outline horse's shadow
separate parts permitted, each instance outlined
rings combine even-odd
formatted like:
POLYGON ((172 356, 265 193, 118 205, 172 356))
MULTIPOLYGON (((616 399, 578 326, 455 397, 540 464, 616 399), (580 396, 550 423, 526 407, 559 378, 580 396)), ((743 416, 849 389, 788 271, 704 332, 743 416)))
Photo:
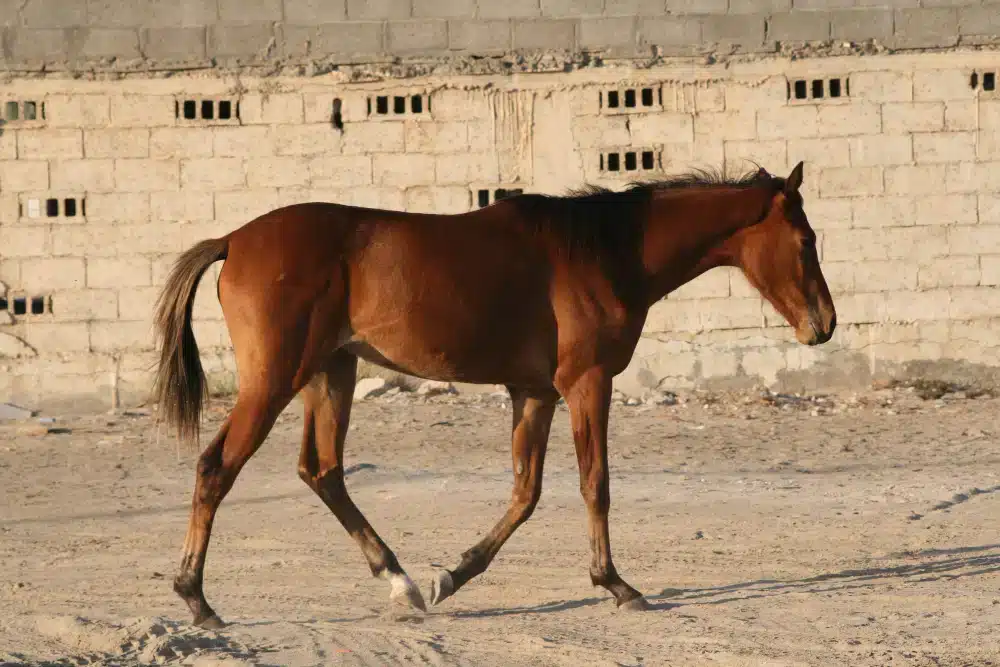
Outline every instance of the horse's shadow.
MULTIPOLYGON (((962 578, 1000 572, 1000 544, 943 549, 931 549, 893 554, 892 558, 912 558, 920 561, 893 566, 850 569, 790 580, 763 579, 704 588, 665 588, 658 594, 646 596, 652 610, 665 610, 692 605, 715 605, 793 593, 822 593, 872 587, 902 579, 915 583, 962 578)), ((553 601, 538 605, 453 612, 450 616, 458 618, 477 618, 527 614, 551 613, 609 603, 609 596, 553 601)))

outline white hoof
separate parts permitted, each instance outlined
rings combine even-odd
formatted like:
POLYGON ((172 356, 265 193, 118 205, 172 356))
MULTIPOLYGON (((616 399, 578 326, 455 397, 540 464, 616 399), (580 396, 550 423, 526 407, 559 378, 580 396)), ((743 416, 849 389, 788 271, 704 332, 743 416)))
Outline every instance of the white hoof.
POLYGON ((413 581, 406 575, 395 574, 390 576, 390 582, 392 587, 390 595, 390 601, 395 603, 406 602, 412 607, 426 613, 426 605, 419 589, 413 581))
POLYGON ((624 611, 645 611, 650 609, 650 605, 644 597, 640 596, 621 605, 620 609, 624 611))
POLYGON ((436 605, 454 593, 454 583, 450 573, 446 569, 441 569, 431 584, 431 604, 436 605))

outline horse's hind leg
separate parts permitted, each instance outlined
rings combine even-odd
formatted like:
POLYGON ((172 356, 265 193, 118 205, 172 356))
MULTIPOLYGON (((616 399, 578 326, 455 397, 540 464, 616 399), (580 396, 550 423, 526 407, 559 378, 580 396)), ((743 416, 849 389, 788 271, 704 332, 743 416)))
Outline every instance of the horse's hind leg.
POLYGON ((276 402, 274 398, 241 390, 236 405, 214 439, 199 457, 193 503, 183 550, 181 568, 174 581, 174 589, 185 601, 194 615, 194 624, 208 628, 218 628, 224 625, 206 601, 203 591, 203 572, 212 526, 218 507, 231 488, 240 470, 261 445, 286 402, 276 402))
POLYGON ((555 391, 536 393, 511 388, 513 412, 512 456, 513 460, 514 482, 510 504, 504 516, 482 540, 463 554, 460 564, 453 570, 441 570, 432 584, 431 602, 436 605, 450 596, 471 579, 484 572, 503 545, 521 524, 531 516, 541 495, 543 466, 552 418, 559 395, 555 391))
POLYGON ((299 476, 321 498, 360 547, 374 576, 387 579, 391 584, 390 600, 404 601, 422 611, 427 609, 419 589, 400 566, 396 557, 379 536, 349 496, 344 482, 343 449, 348 428, 356 375, 357 357, 341 350, 336 353, 324 369, 318 373, 303 391, 304 405, 304 433, 299 465, 299 476))

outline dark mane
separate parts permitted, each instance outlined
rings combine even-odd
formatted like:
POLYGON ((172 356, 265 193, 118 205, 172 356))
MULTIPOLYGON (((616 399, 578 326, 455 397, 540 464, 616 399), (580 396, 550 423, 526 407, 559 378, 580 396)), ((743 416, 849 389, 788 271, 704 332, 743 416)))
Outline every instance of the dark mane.
MULTIPOLYGON (((568 252, 581 251, 593 257, 620 256, 639 251, 643 229, 644 213, 654 193, 660 191, 707 187, 730 187, 745 188, 760 184, 759 167, 733 178, 715 169, 694 169, 688 172, 658 180, 632 182, 619 192, 602 186, 589 184, 570 190, 565 195, 521 195, 510 199, 526 214, 527 222, 537 233, 547 233, 557 238, 568 252)), ((771 176, 777 188, 784 179, 771 176)))

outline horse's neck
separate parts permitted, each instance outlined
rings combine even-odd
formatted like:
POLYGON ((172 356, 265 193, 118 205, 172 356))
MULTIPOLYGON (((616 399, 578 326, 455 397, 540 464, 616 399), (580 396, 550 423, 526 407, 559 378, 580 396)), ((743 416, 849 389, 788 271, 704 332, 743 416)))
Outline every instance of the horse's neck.
POLYGON ((728 242, 738 231, 756 223, 762 218, 771 195, 763 188, 738 188, 728 187, 681 190, 654 195, 646 230, 644 246, 644 261, 649 287, 648 303, 652 304, 679 287, 711 269, 720 266, 734 265, 737 260, 735 249, 728 242))

